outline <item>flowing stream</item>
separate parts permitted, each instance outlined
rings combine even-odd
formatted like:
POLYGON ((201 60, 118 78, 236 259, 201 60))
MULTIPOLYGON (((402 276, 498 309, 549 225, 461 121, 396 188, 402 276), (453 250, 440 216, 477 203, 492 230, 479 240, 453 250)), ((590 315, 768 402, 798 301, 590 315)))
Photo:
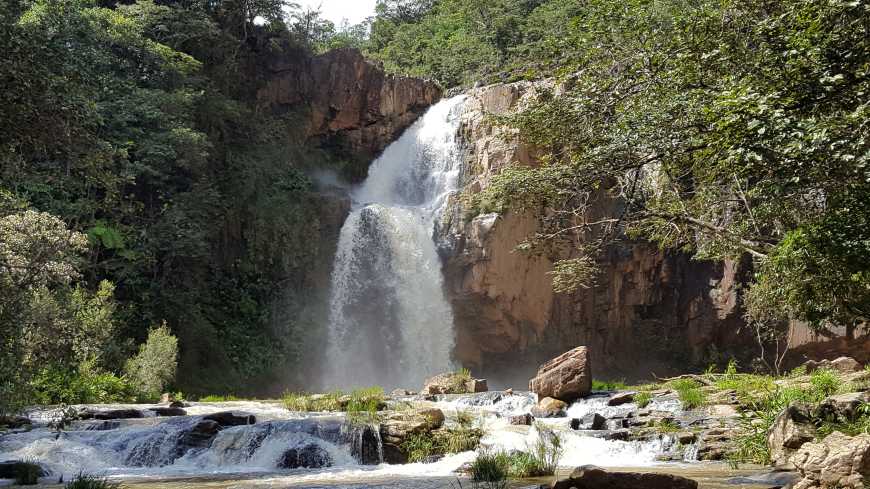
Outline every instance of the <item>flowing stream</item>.
POLYGON ((450 196, 457 188, 462 161, 457 132, 465 96, 457 96, 435 104, 372 164, 367 180, 352 193, 354 206, 341 231, 332 276, 330 308, 329 343, 323 382, 326 388, 348 388, 371 385, 394 387, 417 387, 426 377, 452 369, 451 355, 454 339, 452 310, 444 295, 440 261, 433 238, 434 227, 450 196))

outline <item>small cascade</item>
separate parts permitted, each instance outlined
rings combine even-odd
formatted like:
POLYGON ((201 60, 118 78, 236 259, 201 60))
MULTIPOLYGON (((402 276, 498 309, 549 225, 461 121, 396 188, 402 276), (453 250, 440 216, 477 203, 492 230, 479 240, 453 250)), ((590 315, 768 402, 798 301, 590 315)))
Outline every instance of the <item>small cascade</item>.
POLYGON ((457 134, 464 95, 438 102, 372 164, 367 181, 353 192, 354 208, 342 227, 332 273, 329 327, 329 343, 325 362, 324 387, 345 389, 366 385, 395 387, 420 385, 427 376, 452 369, 451 355, 454 339, 452 310, 444 295, 440 260, 433 238, 436 223, 458 183, 462 160, 457 134))
POLYGON ((365 423, 349 421, 342 428, 344 440, 349 440, 351 454, 358 463, 364 465, 374 465, 383 463, 384 459, 383 450, 383 444, 380 433, 380 426, 376 423, 365 423))

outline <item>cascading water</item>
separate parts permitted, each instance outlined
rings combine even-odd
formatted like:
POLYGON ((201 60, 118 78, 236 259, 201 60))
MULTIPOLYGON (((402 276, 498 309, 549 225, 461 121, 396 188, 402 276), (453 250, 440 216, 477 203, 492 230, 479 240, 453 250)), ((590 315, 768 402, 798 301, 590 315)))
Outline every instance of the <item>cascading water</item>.
POLYGON ((440 261, 433 238, 434 225, 458 183, 461 161, 457 132, 464 96, 458 96, 440 102, 431 108, 372 164, 367 181, 353 192, 354 208, 342 228, 333 270, 330 309, 329 343, 323 382, 328 388, 345 388, 365 385, 416 386, 427 376, 452 369, 451 352, 454 340, 452 310, 444 295, 440 261))

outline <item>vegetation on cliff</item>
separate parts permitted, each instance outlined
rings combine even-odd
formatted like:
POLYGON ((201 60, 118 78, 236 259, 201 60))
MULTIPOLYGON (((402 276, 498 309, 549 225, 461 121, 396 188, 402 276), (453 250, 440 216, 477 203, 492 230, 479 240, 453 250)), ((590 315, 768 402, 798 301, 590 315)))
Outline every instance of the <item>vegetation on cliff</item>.
POLYGON ((688 251, 699 259, 752 259, 756 272, 745 298, 749 316, 763 340, 778 340, 777 326, 790 319, 805 321, 823 333, 840 326, 850 335, 870 318, 870 206, 870 132, 868 107, 868 4, 861 1, 802 0, 793 2, 754 0, 592 2, 495 0, 472 3, 447 0, 382 2, 368 48, 391 69, 438 79, 453 85, 482 80, 545 79, 536 102, 516 116, 500 121, 517 128, 522 139, 541 153, 543 166, 506 168, 473 200, 474 212, 525 210, 546 214, 545 227, 525 247, 542 251, 565 245, 577 246, 576 235, 585 235, 578 257, 558 263, 553 275, 558 291, 567 292, 594 284, 597 257, 616 241, 638 238, 653 240, 668 249, 688 251), (594 216, 595 201, 617 196, 625 205, 618 216, 594 216))
POLYGON ((274 115, 255 103, 259 65, 268 56, 306 56, 314 49, 310 24, 299 24, 299 16, 286 19, 282 0, 250 2, 142 1, 136 3, 81 0, 8 0, 0 4, 0 79, 4 88, 0 96, 0 366, 0 410, 22 402, 61 402, 125 400, 140 395, 152 396, 172 382, 170 371, 157 372, 155 358, 148 346, 129 362, 153 326, 164 323, 181 345, 177 385, 192 391, 245 391, 245 385, 267 386, 274 372, 296 365, 306 331, 305 294, 283 285, 293 278, 299 285, 317 250, 318 221, 309 194, 310 182, 301 169, 320 160, 294 139, 300 125, 296 117, 274 115), (48 385, 91 385, 100 379, 110 384, 96 400, 73 389, 61 395, 47 393, 48 385))

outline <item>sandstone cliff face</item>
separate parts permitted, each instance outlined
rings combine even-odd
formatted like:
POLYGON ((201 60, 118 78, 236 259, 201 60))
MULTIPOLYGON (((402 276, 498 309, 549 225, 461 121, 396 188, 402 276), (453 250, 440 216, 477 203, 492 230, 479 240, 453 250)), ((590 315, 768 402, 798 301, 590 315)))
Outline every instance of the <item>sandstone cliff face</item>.
MULTIPOLYGON (((554 294, 549 274, 555 261, 576 256, 576 248, 568 247, 550 256, 534 256, 515 251, 516 246, 539 228, 539 220, 530 214, 483 215, 466 222, 460 217, 464 211, 457 205, 442 235, 449 245, 445 265, 446 286, 454 307, 457 332, 457 359, 498 384, 518 384, 531 377, 540 362, 579 345, 588 345, 597 378, 647 377, 652 371, 659 375, 716 360, 716 355, 733 354, 741 358, 755 351, 743 323, 738 292, 745 268, 738 263, 714 263, 691 261, 687 255, 662 251, 650 243, 636 242, 609 248, 601 259, 601 273, 594 288, 570 294, 554 294)), ((486 114, 504 114, 523 106, 536 93, 536 85, 524 82, 472 90, 463 117, 462 134, 468 150, 463 184, 467 193, 479 192, 506 164, 537 165, 536 151, 522 144, 511 130, 493 126, 486 114)), ((602 194, 592 212, 600 216, 617 215, 619 203, 602 194)), ((583 236, 573 236, 576 245, 582 242, 583 236)))
POLYGON ((302 111, 305 115, 305 134, 309 141, 355 161, 355 169, 348 176, 357 181, 364 179, 368 163, 429 107, 441 97, 441 91, 434 82, 413 78, 389 75, 377 64, 364 58, 357 49, 338 49, 310 58, 289 55, 270 59, 267 67, 266 82, 258 91, 257 96, 260 101, 278 111, 302 111))

